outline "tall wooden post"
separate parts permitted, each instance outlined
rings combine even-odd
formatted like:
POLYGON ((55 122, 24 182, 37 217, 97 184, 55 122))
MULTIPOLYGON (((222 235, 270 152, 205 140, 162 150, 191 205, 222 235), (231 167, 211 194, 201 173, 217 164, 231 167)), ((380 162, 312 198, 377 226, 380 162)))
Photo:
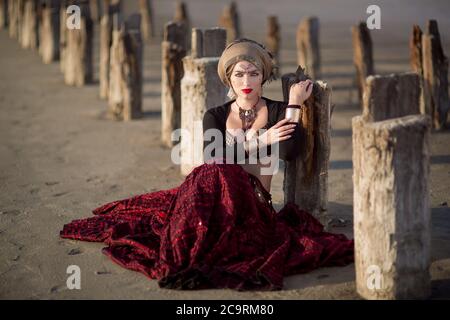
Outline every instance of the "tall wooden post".
MULTIPOLYGON (((273 56, 274 62, 276 66, 279 66, 279 56, 281 37, 280 27, 277 16, 269 16, 267 22, 268 22, 267 29, 266 42, 266 46, 269 51, 273 56)), ((276 67, 275 72, 276 76, 279 76, 279 69, 276 67)))
POLYGON ((231 42, 236 39, 241 37, 241 33, 240 20, 238 11, 236 3, 233 1, 224 8, 220 17, 218 25, 226 29, 227 31, 227 44, 231 42))
POLYGON ((21 24, 21 35, 19 39, 21 44, 22 48, 26 48, 37 49, 39 41, 38 36, 38 17, 37 13, 38 7, 38 0, 24 0, 23 9, 23 14, 21 24))
POLYGON ((319 19, 316 17, 307 17, 300 22, 297 31, 296 43, 297 45, 297 63, 306 69, 306 73, 314 80, 319 79, 321 76, 320 70, 321 66, 320 58, 319 35, 319 19))
POLYGON ((358 91, 359 101, 362 102, 366 78, 370 75, 372 75, 375 73, 374 66, 372 48, 372 42, 369 30, 365 22, 362 22, 357 25, 352 27, 353 58, 353 60, 356 70, 356 83, 358 91))
POLYGON ((53 0, 45 1, 41 10, 41 17, 39 31, 39 52, 41 56, 44 63, 48 64, 55 61, 59 59, 60 53, 59 49, 60 37, 60 15, 59 8, 60 6, 59 1, 53 0))
MULTIPOLYGON (((125 23, 114 23, 113 38, 110 57, 109 106, 109 115, 118 120, 124 120, 126 121, 136 119, 142 116, 142 89, 143 79, 142 75, 143 63, 143 48, 141 35, 140 31, 141 23, 139 14, 134 14, 129 17, 125 23)), ((120 20, 120 15, 116 15, 120 20)))
POLYGON ((432 124, 435 129, 441 129, 445 128, 450 105, 448 89, 448 72, 449 62, 443 51, 437 23, 435 20, 428 20, 427 33, 422 35, 422 58, 424 85, 424 108, 425 114, 431 115, 432 124))
POLYGON ((64 50, 64 80, 67 85, 82 86, 93 81, 93 25, 89 9, 89 4, 85 1, 81 1, 76 3, 81 8, 80 29, 75 28, 66 30, 66 47, 64 50))
POLYGON ((141 17, 141 29, 142 37, 144 41, 148 41, 152 39, 153 38, 155 34, 153 16, 153 8, 151 4, 150 0, 139 0, 140 11, 141 17))
POLYGON ((182 58, 187 54, 187 44, 185 24, 181 23, 170 22, 166 24, 164 32, 164 40, 161 45, 162 47, 162 79, 161 84, 162 88, 161 93, 162 117, 161 138, 162 144, 169 147, 173 146, 171 135, 173 130, 180 128, 181 122, 181 90, 180 83, 184 74, 182 58))
POLYGON ((6 28, 7 28, 8 24, 8 0, 0 0, 0 30, 6 28))
MULTIPOLYGON (((328 220, 328 172, 330 152, 331 96, 331 89, 327 83, 322 81, 318 81, 313 83, 313 91, 309 99, 305 103, 307 107, 303 109, 301 121, 299 121, 301 134, 304 137, 298 147, 302 150, 298 158, 291 161, 286 161, 283 187, 284 195, 284 202, 294 202, 302 209, 311 213, 327 228, 328 220)), ((282 83, 284 100, 289 102, 289 92, 291 85, 300 81, 308 79, 300 65, 295 73, 286 74, 282 76, 282 83)))

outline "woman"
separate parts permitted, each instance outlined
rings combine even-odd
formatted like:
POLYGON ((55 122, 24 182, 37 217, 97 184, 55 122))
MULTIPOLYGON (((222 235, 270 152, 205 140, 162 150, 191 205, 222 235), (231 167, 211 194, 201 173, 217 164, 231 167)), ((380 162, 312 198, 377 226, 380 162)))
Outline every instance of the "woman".
POLYGON ((272 205, 270 191, 271 175, 267 168, 267 158, 290 160, 297 156, 298 150, 299 129, 292 119, 285 119, 287 108, 299 108, 311 93, 312 83, 308 81, 296 84, 291 88, 289 105, 262 97, 262 85, 273 78, 273 64, 271 55, 262 45, 247 39, 239 39, 227 46, 220 59, 218 66, 218 75, 236 98, 207 111, 203 119, 205 163, 195 168, 178 187, 140 195, 106 204, 94 210, 94 217, 71 221, 59 234, 64 238, 103 242, 108 245, 102 251, 125 268, 141 272, 150 278, 157 279, 160 287, 176 289, 230 288, 238 290, 279 290, 283 288, 283 276, 306 272, 319 267, 345 265, 353 261, 353 242, 344 236, 324 232, 323 227, 315 218, 292 203, 288 203, 277 213, 272 205), (211 130, 220 133, 218 140, 208 139, 211 130))

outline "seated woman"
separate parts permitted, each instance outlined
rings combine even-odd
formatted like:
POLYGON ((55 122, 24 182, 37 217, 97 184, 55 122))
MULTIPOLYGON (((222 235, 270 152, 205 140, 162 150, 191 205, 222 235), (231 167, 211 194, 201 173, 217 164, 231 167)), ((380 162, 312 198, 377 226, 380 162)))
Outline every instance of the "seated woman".
POLYGON ((312 85, 310 81, 301 82, 291 87, 289 104, 262 97, 262 85, 273 78, 273 60, 271 55, 263 46, 252 40, 240 39, 229 44, 221 56, 218 66, 219 78, 228 86, 235 99, 210 109, 204 115, 203 122, 204 138, 204 163, 194 168, 181 184, 175 188, 148 193, 108 203, 92 211, 95 216, 73 221, 65 226, 59 235, 64 238, 106 243, 103 253, 125 268, 141 272, 152 279, 157 279, 160 287, 178 289, 229 288, 239 290, 282 290, 284 276, 306 272, 323 266, 342 266, 353 262, 353 240, 347 239, 344 235, 325 232, 319 221, 290 201, 278 213, 272 206, 270 191, 272 171, 267 169, 268 159, 293 160, 298 154, 299 128, 293 119, 285 119, 287 109, 300 107, 311 93, 312 85), (220 140, 209 139, 208 129, 222 134, 220 140))

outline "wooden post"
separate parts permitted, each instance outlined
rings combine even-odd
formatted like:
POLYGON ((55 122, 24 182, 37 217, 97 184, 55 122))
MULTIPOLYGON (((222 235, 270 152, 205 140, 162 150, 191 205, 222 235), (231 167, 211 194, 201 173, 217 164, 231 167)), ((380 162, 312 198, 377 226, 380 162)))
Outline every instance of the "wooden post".
POLYGON ((420 299, 428 297, 430 293, 430 216, 429 185, 429 144, 430 118, 425 115, 412 115, 403 117, 376 122, 366 122, 361 115, 352 118, 353 160, 355 264, 357 292, 365 299, 420 299))
POLYGON ((435 20, 428 20, 427 33, 422 35, 422 58, 424 85, 424 108, 425 113, 431 116, 433 128, 438 129, 443 129, 446 125, 447 117, 450 106, 448 90, 448 66, 449 62, 443 51, 437 23, 435 20))
MULTIPOLYGON (((266 38, 266 46, 269 51, 273 56, 274 61, 275 65, 279 66, 279 56, 281 36, 280 35, 280 26, 278 22, 277 16, 269 16, 267 21, 268 21, 267 33, 266 38)), ((279 76, 279 69, 276 67, 275 72, 276 76, 279 76)))
POLYGON ((117 16, 121 14, 121 1, 103 0, 103 14, 100 23, 100 38, 99 67, 99 95, 101 99, 108 99, 109 91, 110 60, 110 56, 112 41, 113 20, 119 21, 117 16))
POLYGON ((187 54, 187 44, 185 24, 181 23, 170 22, 166 24, 164 32, 164 40, 161 45, 162 47, 162 69, 161 94, 162 116, 161 139, 164 146, 172 147, 173 143, 171 139, 171 135, 173 130, 180 128, 181 122, 181 90, 180 83, 184 73, 182 58, 187 54))
MULTIPOLYGON (((294 202, 302 209, 311 213, 320 220, 323 225, 328 229, 328 171, 330 152, 331 96, 331 89, 326 82, 318 81, 313 84, 313 91, 309 99, 305 103, 307 107, 303 109, 301 121, 299 122, 301 134, 304 138, 298 147, 302 150, 298 158, 291 161, 286 161, 283 187, 284 195, 284 202, 294 202)), ((289 91, 292 84, 308 79, 300 65, 295 73, 286 74, 282 76, 282 83, 284 100, 289 102, 289 91)))
POLYGON ((375 74, 373 59, 372 46, 372 42, 369 30, 365 22, 362 22, 357 25, 352 27, 353 58, 353 60, 356 70, 356 82, 358 90, 359 101, 362 102, 363 95, 364 91, 365 83, 367 76, 375 74))
POLYGON ((425 109, 424 97, 423 70, 422 44, 422 31, 418 25, 414 25, 413 28, 409 43, 410 51, 410 64, 413 72, 417 73, 419 77, 420 93, 420 103, 419 105, 421 114, 426 114, 425 109))
POLYGON ((219 26, 225 28, 227 31, 227 44, 231 42, 236 39, 241 37, 241 33, 240 22, 239 16, 236 3, 233 1, 223 9, 223 11, 219 19, 219 26))
POLYGON ((319 79, 321 75, 320 70, 321 66, 320 59, 319 34, 319 19, 316 17, 307 17, 300 22, 297 29, 297 35, 296 39, 297 49, 297 63, 301 66, 306 69, 306 73, 314 80, 319 79))
POLYGON ((93 81, 93 25, 89 9, 89 4, 85 1, 81 1, 76 3, 81 8, 80 29, 67 29, 66 34, 66 47, 64 51, 64 80, 67 85, 82 86, 93 81))
POLYGON ((419 77, 416 73, 393 74, 384 76, 370 76, 366 79, 365 94, 363 100, 363 117, 365 121, 379 121, 416 114, 420 114, 420 94, 419 77))
POLYGON ((217 73, 217 69, 219 58, 226 45, 226 30, 221 28, 215 28, 202 30, 193 28, 192 33, 193 55, 183 58, 184 72, 184 76, 181 82, 181 94, 182 98, 181 121, 182 134, 180 143, 181 165, 180 170, 182 175, 187 175, 197 166, 203 163, 203 136, 202 121, 204 113, 210 108, 214 107, 223 103, 226 99, 226 88, 221 82, 217 73))
POLYGON ((143 48, 140 30, 141 23, 139 14, 132 14, 125 23, 119 23, 117 30, 115 25, 112 35, 113 39, 111 48, 110 61, 109 104, 109 115, 118 120, 123 120, 127 121, 136 119, 142 116, 142 90, 143 48))
POLYGON ((21 27, 22 15, 23 1, 21 0, 10 1, 8 3, 8 22, 9 20, 8 31, 9 35, 11 38, 20 40, 20 31, 21 27))
POLYGON ((0 30, 8 27, 8 0, 0 0, 0 30))
POLYGON ((36 0, 24 0, 24 7, 23 12, 21 32, 20 43, 22 48, 26 48, 37 49, 38 47, 38 25, 37 6, 38 4, 36 0))
POLYGON ((148 41, 154 38, 154 32, 153 9, 150 0, 139 0, 141 19, 141 30, 142 36, 144 41, 148 41))
POLYGON ((90 0, 89 3, 90 8, 91 20, 96 22, 100 22, 101 17, 99 5, 99 0, 90 0))
POLYGON ((41 9, 41 15, 39 31, 39 52, 41 56, 44 63, 48 64, 59 59, 60 27, 60 23, 59 2, 54 0, 49 1, 45 1, 41 9))
POLYGON ((63 74, 64 72, 65 58, 66 54, 67 40, 67 32, 68 30, 66 25, 67 13, 66 14, 67 6, 67 0, 61 0, 59 11, 60 23, 60 35, 59 42, 60 64, 60 70, 63 74))

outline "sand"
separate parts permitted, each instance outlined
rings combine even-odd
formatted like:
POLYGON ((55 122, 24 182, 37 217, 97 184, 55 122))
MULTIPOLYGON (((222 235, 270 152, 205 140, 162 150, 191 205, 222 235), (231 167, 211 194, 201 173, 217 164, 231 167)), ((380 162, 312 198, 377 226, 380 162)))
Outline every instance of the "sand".
MULTIPOLYGON (((176 291, 159 288, 156 281, 118 266, 100 252, 103 244, 59 239, 59 229, 70 220, 90 216, 92 209, 108 202, 179 185, 184 179, 177 166, 170 162, 170 149, 160 147, 160 90, 161 70, 159 41, 163 24, 172 17, 174 1, 160 1, 154 3, 159 38, 145 46, 144 118, 130 122, 117 122, 106 119, 106 102, 98 99, 98 82, 81 88, 64 86, 58 63, 43 65, 36 51, 22 50, 16 41, 9 38, 5 29, 0 32, 0 298, 9 299, 359 299, 355 289, 354 265, 337 268, 322 268, 306 274, 285 277, 285 290, 274 292, 240 292, 229 290, 176 291), (81 290, 69 290, 66 285, 68 265, 78 265, 81 270, 81 290)), ((360 113, 354 89, 350 25, 366 17, 367 1, 346 0, 339 3, 324 0, 306 1, 300 6, 293 0, 278 2, 265 0, 239 2, 244 35, 259 41, 264 41, 265 17, 270 13, 280 17, 282 31, 281 72, 295 71, 295 26, 300 18, 315 13, 321 20, 321 52, 323 60, 323 79, 332 85, 333 101, 336 105, 332 120, 332 147, 329 177, 329 211, 333 218, 347 220, 346 226, 334 227, 331 231, 352 236, 352 203, 351 118, 360 113)), ((413 22, 423 25, 428 17, 438 20, 445 52, 450 57, 450 23, 448 16, 450 5, 447 1, 430 1, 426 4, 397 1, 394 3, 378 2, 382 9, 382 30, 373 31, 375 66, 379 74, 409 71, 408 37, 413 22)), ((432 239, 432 298, 450 298, 450 196, 450 130, 431 134, 431 199, 433 228, 432 239)), ((213 27, 225 1, 187 1, 193 24, 199 27, 213 27), (216 12, 207 16, 203 12, 216 12)), ((282 200, 282 177, 279 173, 274 179, 271 190, 276 208, 280 209, 282 200)), ((264 95, 274 99, 281 99, 280 81, 276 81, 266 88, 264 95)), ((126 11, 133 12, 136 3, 127 0, 126 11)), ((98 37, 95 41, 95 62, 98 71, 98 37)))

